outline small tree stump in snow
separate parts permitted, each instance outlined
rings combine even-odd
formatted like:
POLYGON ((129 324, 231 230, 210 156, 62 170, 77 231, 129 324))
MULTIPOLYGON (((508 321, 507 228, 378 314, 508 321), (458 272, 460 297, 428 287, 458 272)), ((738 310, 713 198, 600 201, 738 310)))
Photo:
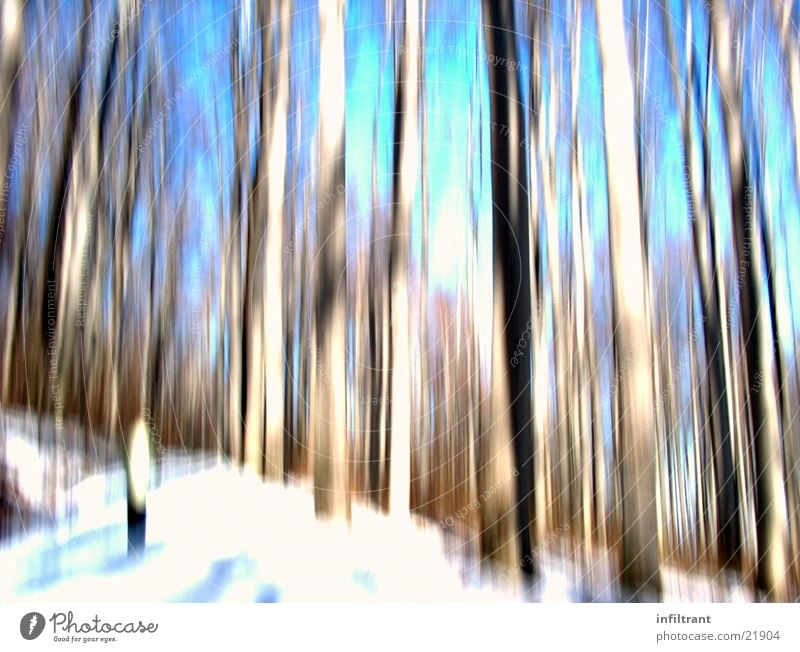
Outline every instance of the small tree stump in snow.
POLYGON ((128 552, 128 556, 138 556, 144 551, 146 528, 146 497, 150 479, 150 439, 147 427, 141 417, 133 426, 127 439, 126 460, 127 494, 128 552))

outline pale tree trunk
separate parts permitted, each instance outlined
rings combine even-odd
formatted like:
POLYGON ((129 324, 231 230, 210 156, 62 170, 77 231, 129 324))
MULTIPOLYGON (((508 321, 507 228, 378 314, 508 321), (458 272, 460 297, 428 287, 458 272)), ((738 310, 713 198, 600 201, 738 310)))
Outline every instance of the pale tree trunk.
MULTIPOLYGON (((226 403, 225 358, 225 346, 224 342, 226 318, 227 278, 228 273, 225 249, 225 220, 224 205, 222 200, 224 188, 222 146, 222 139, 217 139, 217 166, 218 184, 217 188, 219 205, 217 210, 218 224, 219 260, 219 293, 217 303, 217 331, 214 385, 215 430, 217 456, 218 464, 224 460, 229 422, 226 403)), ((215 126, 218 132, 220 123, 218 113, 215 108, 215 126)), ((156 255, 152 250, 151 255, 156 255)))
MULTIPOLYGON (((778 264, 775 242, 780 234, 778 230, 778 217, 774 208, 770 211, 763 192, 759 192, 759 209, 761 213, 760 228, 763 241, 766 266, 767 286, 771 299, 769 303, 777 376, 777 399, 780 411, 784 460, 784 481, 789 521, 788 540, 792 548, 789 552, 790 563, 786 573, 793 572, 796 578, 799 560, 796 555, 793 533, 797 526, 797 482, 792 482, 792 476, 796 474, 798 466, 797 453, 799 426, 796 418, 797 408, 791 407, 797 404, 790 359, 796 355, 793 318, 789 320, 789 326, 782 328, 778 316, 779 286, 790 286, 790 280, 787 276, 788 265, 778 264), (792 350, 787 356, 784 350, 787 343, 791 343, 792 350)), ((776 22, 780 28, 784 71, 788 72, 788 93, 790 102, 797 106, 798 88, 798 64, 789 36, 789 24, 791 9, 791 6, 776 10, 776 22)), ((763 188, 766 184, 766 113, 762 110, 759 116, 759 133, 757 159, 760 163, 758 180, 763 188)), ((797 121, 800 117, 800 109, 795 105, 793 115, 795 142, 797 137, 797 121)), ((762 41, 758 61, 765 61, 765 45, 762 41)), ((762 68, 757 75, 763 90, 764 72, 762 68)), ((795 162, 800 161, 800 154, 795 146, 795 162)), ((796 180, 800 180, 800 169, 795 168, 796 180)))
POLYGON ((572 242, 574 266, 574 291, 575 328, 573 344, 577 369, 575 373, 576 385, 574 405, 579 413, 574 441, 579 450, 578 463, 582 532, 585 549, 587 554, 591 551, 597 518, 593 503, 594 495, 593 488, 600 485, 594 481, 593 459, 595 452, 592 446, 590 423, 592 411, 592 388, 591 379, 594 374, 590 356, 589 333, 593 330, 590 285, 588 281, 591 251, 588 246, 589 234, 584 232, 586 207, 582 199, 584 185, 580 156, 581 152, 577 114, 578 97, 580 85, 581 9, 578 5, 573 21, 574 26, 570 33, 571 41, 571 111, 572 147, 571 168, 572 242))
POLYGON ((637 184, 636 152, 633 135, 633 92, 628 59, 621 1, 597 3, 597 17, 603 81, 603 104, 609 208, 609 233, 611 248, 613 300, 616 332, 616 352, 618 363, 625 368, 619 373, 618 402, 618 423, 621 452, 623 517, 622 524, 622 581, 641 598, 649 598, 647 591, 660 591, 660 583, 657 538, 658 527, 656 499, 656 442, 653 419, 653 367, 651 357, 642 231, 642 223, 637 184))
POLYGON ((584 250, 586 238, 583 233, 581 191, 583 183, 579 158, 580 144, 577 111, 580 82, 581 36, 581 6, 573 6, 572 28, 570 32, 570 91, 571 95, 570 118, 572 149, 570 165, 572 250, 574 274, 572 291, 574 298, 574 325, 573 344, 575 370, 572 375, 576 386, 574 392, 574 405, 578 414, 573 443, 578 450, 576 457, 576 472, 580 481, 578 485, 581 519, 584 548, 587 554, 591 551, 593 529, 592 480, 592 454, 589 421, 591 413, 591 387, 589 381, 591 372, 588 355, 589 351, 586 341, 586 335, 591 325, 592 312, 587 304, 591 295, 586 294, 586 267, 588 263, 585 257, 588 252, 584 250))
MULTIPOLYGON (((82 28, 77 36, 77 60, 70 76, 69 91, 70 95, 58 124, 63 135, 60 147, 57 151, 55 170, 53 174, 53 194, 45 234, 45 246, 41 256, 35 307, 38 312, 38 320, 34 319, 33 324, 41 336, 40 368, 44 373, 40 381, 37 408, 41 413, 51 408, 55 413, 61 410, 62 389, 59 384, 57 345, 58 329, 58 298, 63 289, 63 280, 60 275, 65 248, 61 224, 67 219, 66 214, 73 171, 72 166, 75 147, 80 145, 77 126, 82 116, 82 107, 85 100, 85 87, 89 84, 85 74, 89 55, 87 30, 82 28)), ((83 5, 84 16, 89 17, 91 10, 88 0, 83 5)))
MULTIPOLYGON (((389 484, 388 472, 389 463, 388 457, 391 411, 391 369, 390 286, 388 274, 384 273, 384 266, 378 263, 377 270, 379 281, 375 284, 380 287, 381 297, 378 321, 380 360, 378 367, 379 399, 378 426, 379 444, 376 451, 377 459, 377 473, 378 499, 381 510, 389 511, 389 484)), ((388 243, 386 249, 392 246, 388 243)))
POLYGON ((245 382, 244 433, 244 468, 252 473, 260 474, 263 460, 264 406, 264 331, 262 322, 264 318, 263 257, 259 255, 262 238, 261 222, 253 205, 248 212, 248 231, 245 273, 244 320, 243 330, 244 358, 246 370, 245 382))
MULTIPOLYGON (((466 341, 466 357, 467 379, 466 383, 467 399, 466 431, 467 441, 467 459, 466 502, 470 504, 477 499, 477 440, 480 429, 479 416, 480 382, 478 339, 477 286, 476 280, 478 261, 477 217, 478 211, 474 188, 474 175, 470 164, 467 173, 467 187, 471 190, 469 208, 470 221, 466 247, 467 269, 466 291, 468 314, 466 341)), ((470 117, 467 147, 467 160, 471 162, 479 149, 474 145, 473 110, 471 103, 469 113, 470 117)), ((427 397, 431 369, 426 355, 423 362, 425 370, 425 388, 426 400, 424 413, 427 422, 428 411, 431 407, 431 403, 427 397)), ((466 525, 471 528, 476 521, 474 514, 466 525)))
POLYGON ((266 445, 266 477, 282 481, 284 476, 283 459, 284 373, 284 356, 283 255, 284 191, 288 153, 286 149, 288 112, 289 108, 289 60, 292 5, 291 0, 271 0, 272 13, 278 13, 279 27, 278 73, 274 91, 274 103, 269 135, 269 158, 267 164, 267 180, 269 184, 267 200, 267 238, 266 295, 265 351, 267 416, 266 445))
MULTIPOLYGON (((594 539, 602 550, 608 547, 607 526, 607 486, 606 454, 602 416, 602 390, 600 383, 593 302, 595 283, 591 233, 589 222, 588 189, 583 172, 584 168, 583 149, 577 122, 577 96, 573 98, 572 120, 574 133, 573 152, 574 161, 573 182, 576 186, 578 222, 573 228, 580 234, 575 244, 576 260, 580 260, 580 265, 576 265, 576 282, 578 295, 583 297, 578 305, 582 304, 584 328, 578 328, 578 338, 586 342, 582 344, 585 369, 588 396, 586 408, 590 416, 583 427, 584 446, 590 459, 585 462, 589 495, 587 500, 585 487, 584 508, 592 514, 588 521, 591 525, 587 535, 586 545, 591 548, 594 539)), ((576 49, 579 54, 580 47, 581 21, 577 17, 575 28, 576 49)), ((573 72, 573 89, 579 82, 580 74, 573 72)), ((579 68, 579 57, 572 53, 575 68, 579 68)))
MULTIPOLYGON (((135 199, 140 190, 142 170, 141 159, 138 150, 143 134, 141 104, 137 103, 133 111, 126 102, 127 97, 140 95, 139 72, 140 68, 141 20, 133 0, 119 0, 118 12, 125 27, 119 31, 119 54, 120 68, 126 72, 118 77, 120 88, 116 97, 116 103, 111 132, 117 136, 124 128, 124 137, 119 139, 121 144, 122 171, 114 185, 117 198, 114 202, 118 207, 115 238, 118 244, 113 251, 118 255, 119 275, 114 282, 118 284, 117 341, 117 375, 112 384, 117 387, 117 412, 121 421, 121 435, 126 436, 129 427, 138 416, 141 405, 135 393, 141 386, 141 380, 134 377, 134 352, 131 321, 129 315, 133 313, 134 292, 133 288, 132 241, 135 199)), ((98 145, 102 151, 106 148, 101 140, 98 145)), ((109 76, 113 65, 109 63, 107 71, 109 76)))
POLYGON ((313 385, 312 426, 315 508, 318 515, 350 518, 350 499, 347 484, 346 362, 345 358, 347 297, 345 276, 346 256, 345 193, 341 191, 345 182, 345 117, 344 0, 321 0, 319 5, 320 47, 319 182, 318 189, 319 197, 333 197, 332 201, 320 203, 317 218, 317 226, 319 249, 317 258, 315 339, 316 345, 316 359, 312 368, 313 385))
MULTIPOLYGON (((426 18, 427 0, 421 0, 422 6, 421 26, 419 40, 423 48, 419 57, 420 65, 419 73, 421 140, 421 191, 422 195, 420 277, 418 289, 419 310, 417 322, 420 326, 415 340, 419 350, 417 375, 413 380, 415 397, 413 446, 415 451, 424 451, 425 443, 430 434, 427 427, 430 404, 428 393, 430 381, 428 350, 429 341, 427 331, 428 305, 429 230, 430 196, 427 153, 428 147, 427 93, 425 82, 425 72, 426 62, 424 51, 426 40, 426 18)), ((422 496, 417 496, 417 504, 428 504, 425 496, 429 493, 425 480, 429 475, 426 468, 430 460, 418 454, 414 462, 416 466, 416 477, 421 479, 422 496)))
MULTIPOLYGON (((262 314, 258 316, 260 328, 253 324, 252 337, 253 347, 252 356, 261 355, 261 365, 256 364, 248 384, 248 394, 252 390, 252 399, 248 396, 248 430, 246 434, 246 462, 253 470, 260 471, 263 463, 267 478, 280 481, 283 477, 284 378, 283 269, 283 234, 288 103, 291 2, 281 2, 280 6, 273 0, 268 11, 264 4, 260 5, 260 22, 262 30, 262 121, 259 170, 264 174, 259 180, 257 212, 266 216, 266 248, 265 265, 259 267, 263 275, 264 303, 262 314), (268 54, 277 36, 278 43, 277 78, 266 72, 274 67, 268 54), (266 395, 266 439, 263 443, 263 400, 266 395), (278 21, 271 20, 273 13, 278 15, 278 21), (265 443, 263 461, 261 446, 265 443), (274 25, 278 25, 277 35, 274 25)), ((258 242, 259 249, 264 248, 264 242, 258 242)))
MULTIPOLYGON (((247 240, 245 272, 243 342, 245 371, 244 411, 244 469, 256 474, 261 474, 264 452, 265 395, 265 334, 264 321, 267 309, 265 301, 266 267, 264 252, 264 238, 267 217, 264 213, 263 196, 270 193, 265 190, 268 161, 272 144, 272 136, 269 132, 273 107, 270 101, 270 94, 274 81, 269 53, 273 51, 274 33, 264 12, 258 10, 255 15, 256 27, 249 36, 260 35, 262 51, 262 70, 259 93, 260 117, 257 168, 254 186, 247 196, 247 240)), ((257 45, 254 37, 252 44, 254 58, 257 45)))

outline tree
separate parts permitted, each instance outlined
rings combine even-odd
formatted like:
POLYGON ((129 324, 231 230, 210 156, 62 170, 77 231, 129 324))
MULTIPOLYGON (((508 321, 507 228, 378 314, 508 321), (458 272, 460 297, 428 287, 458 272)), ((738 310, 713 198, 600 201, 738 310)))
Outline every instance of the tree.
POLYGON ((619 375, 617 427, 621 444, 623 529, 622 540, 622 580, 640 598, 651 598, 649 591, 660 592, 660 582, 657 540, 658 524, 656 509, 656 439, 653 422, 654 406, 650 338, 641 214, 637 184, 636 151, 633 136, 633 92, 628 62, 621 0, 596 4, 603 85, 603 119, 608 182, 609 228, 615 333, 615 352, 618 368, 629 362, 619 375))
POLYGON ((739 73, 735 73, 731 60, 731 40, 730 17, 723 1, 714 0, 714 18, 711 22, 714 58, 724 105, 723 118, 728 158, 733 228, 742 283, 741 302, 741 324, 744 332, 747 368, 746 384, 753 418, 756 469, 756 503, 759 516, 757 527, 758 554, 757 583, 772 601, 785 601, 788 597, 786 570, 789 566, 788 545, 788 521, 783 464, 782 435, 775 381, 776 373, 770 312, 770 297, 765 288, 764 270, 766 265, 762 232, 759 221, 764 219, 755 200, 764 189, 756 187, 747 164, 751 154, 743 137, 742 110, 742 80, 739 73))
POLYGON ((396 109, 394 148, 394 209, 392 214, 389 269, 391 287, 390 302, 391 363, 390 472, 390 513, 399 516, 408 515, 410 507, 411 394, 409 312, 409 288, 408 279, 411 214, 419 177, 419 127, 418 122, 419 100, 419 0, 405 0, 402 45, 399 58, 395 103, 396 109))
POLYGON ((347 296, 345 278, 346 268, 345 195, 336 189, 343 187, 345 179, 344 138, 345 119, 344 16, 344 0, 321 0, 319 5, 320 35, 320 96, 324 101, 319 110, 319 149, 318 192, 320 197, 333 197, 330 202, 320 202, 317 217, 317 234, 318 250, 316 276, 315 319, 313 329, 315 359, 312 364, 311 395, 315 399, 312 404, 312 438, 315 508, 318 515, 350 518, 350 502, 347 481, 346 365, 345 361, 347 296))
MULTIPOLYGON (((483 484, 497 480, 508 486, 507 504, 487 505, 485 529, 499 528, 504 531, 486 534, 495 541, 487 542, 489 555, 506 545, 507 527, 515 539, 521 567, 527 575, 533 572, 529 526, 532 515, 530 507, 532 488, 531 387, 531 347, 525 347, 515 365, 510 365, 510 355, 531 322, 531 294, 529 256, 529 225, 527 189, 524 181, 527 177, 524 143, 524 125, 518 76, 506 67, 489 65, 491 121, 501 129, 492 129, 491 142, 493 217, 494 302, 491 403, 491 424, 484 434, 488 439, 488 458, 482 454, 484 462, 500 466, 484 468, 483 484), (516 485, 512 490, 510 474, 512 463, 516 468, 516 485), (513 503, 512 495, 516 500, 516 513, 512 515, 513 503)), ((488 57, 515 61, 513 1, 483 1, 483 9, 486 50, 488 57)))

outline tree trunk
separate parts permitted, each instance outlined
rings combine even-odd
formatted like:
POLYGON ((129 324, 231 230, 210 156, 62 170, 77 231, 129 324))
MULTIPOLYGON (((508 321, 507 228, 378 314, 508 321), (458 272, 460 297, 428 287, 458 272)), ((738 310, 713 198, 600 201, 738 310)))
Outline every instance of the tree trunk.
POLYGON ((623 19, 622 1, 596 3, 603 84, 603 106, 608 187, 610 251, 611 255, 616 357, 620 371, 617 399, 622 482, 622 580, 634 593, 634 599, 652 599, 651 591, 660 592, 660 582, 657 540, 658 525, 656 503, 656 439, 653 420, 654 409, 649 314, 646 303, 646 282, 641 215, 637 185, 636 152, 633 135, 633 96, 623 19))
MULTIPOLYGON (((508 429, 489 431, 489 437, 509 437, 513 448, 513 462, 516 472, 514 530, 520 567, 527 575, 533 572, 529 527, 532 517, 530 506, 533 482, 531 423, 531 375, 532 367, 531 346, 518 347, 518 342, 531 327, 531 292, 529 258, 529 224, 527 188, 524 181, 527 177, 523 114, 517 74, 502 66, 489 65, 491 122, 504 127, 499 131, 492 128, 491 141, 495 293, 494 302, 502 308, 502 312, 495 311, 493 330, 492 423, 496 424, 503 414, 511 413, 508 429), (509 356, 517 353, 517 364, 511 365, 509 356), (497 359, 500 351, 506 352, 504 359, 497 359)), ((516 60, 513 2, 509 0, 484 0, 483 7, 486 54, 497 59, 516 60)), ((492 444, 502 450, 510 449, 499 441, 492 444)), ((492 476, 483 476, 490 482, 492 476)))
POLYGON ((347 478, 346 362, 345 358, 347 298, 346 287, 346 225, 344 184, 345 180, 345 117, 344 0, 320 0, 319 10, 320 28, 320 97, 325 99, 325 104, 320 106, 319 125, 319 196, 331 200, 318 203, 317 228, 319 248, 317 259, 315 339, 316 345, 315 367, 312 371, 315 401, 311 404, 314 448, 313 453, 315 500, 315 508, 318 515, 350 518, 350 505, 347 478))
POLYGON ((752 410, 757 474, 755 487, 758 519, 757 530, 758 553, 757 582, 770 600, 781 601, 788 599, 786 572, 789 565, 788 548, 788 522, 783 464, 782 436, 777 395, 775 384, 776 373, 770 316, 770 297, 766 295, 764 274, 765 254, 759 226, 758 204, 754 200, 763 189, 754 188, 748 175, 741 112, 741 80, 736 79, 731 61, 731 42, 728 11, 724 1, 715 0, 712 34, 717 72, 724 106, 724 125, 727 143, 733 227, 741 286, 741 322, 745 337, 748 395, 752 410))

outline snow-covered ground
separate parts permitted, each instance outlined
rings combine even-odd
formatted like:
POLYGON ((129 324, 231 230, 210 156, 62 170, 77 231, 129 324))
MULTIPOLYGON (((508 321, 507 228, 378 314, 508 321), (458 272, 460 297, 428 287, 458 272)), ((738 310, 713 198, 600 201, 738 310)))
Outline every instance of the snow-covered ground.
POLYGON ((466 555, 445 555, 445 546, 454 547, 435 527, 417 519, 396 520, 354 504, 351 523, 319 521, 314 515, 313 498, 307 488, 267 484, 211 457, 168 451, 161 466, 153 469, 152 488, 147 498, 147 547, 141 558, 128 558, 124 468, 116 455, 104 451, 95 464, 84 461, 77 442, 57 447, 55 438, 29 436, 32 423, 6 417, 0 452, 7 474, 14 479, 16 498, 37 517, 0 544, 0 600, 175 601, 276 601, 436 600, 499 599, 500 594, 466 588, 470 565, 477 578, 477 565, 466 562, 466 555))
MULTIPOLYGON (((142 559, 128 559, 126 549, 125 503, 121 491, 115 498, 93 477, 77 488, 85 508, 71 524, 26 539, 0 553, 0 599, 160 601, 259 600, 458 600, 470 597, 458 573, 448 562, 436 530, 419 528, 411 521, 399 522, 354 506, 352 524, 321 522, 314 517, 312 496, 302 489, 268 485, 223 466, 171 479, 153 491, 148 498, 147 546, 142 559)), ((122 485, 124 475, 120 468, 105 475, 102 482, 122 485)))
MULTIPOLYGON (((0 544, 0 601, 28 600, 45 601, 461 601, 465 600, 610 601, 626 599, 618 590, 612 557, 603 551, 568 550, 566 537, 535 553, 540 575, 535 585, 511 593, 500 575, 490 575, 479 563, 474 537, 465 539, 420 518, 394 519, 354 503, 350 524, 316 520, 309 488, 267 484, 214 458, 169 450, 160 468, 155 468, 148 498, 146 548, 141 558, 128 558, 124 469, 112 450, 86 456, 84 445, 55 446, 55 440, 35 439, 5 419, 0 459, 14 479, 19 498, 33 508, 40 520, 0 544)), ((691 576, 663 567, 664 600, 741 601, 754 599, 730 577, 691 576)))

